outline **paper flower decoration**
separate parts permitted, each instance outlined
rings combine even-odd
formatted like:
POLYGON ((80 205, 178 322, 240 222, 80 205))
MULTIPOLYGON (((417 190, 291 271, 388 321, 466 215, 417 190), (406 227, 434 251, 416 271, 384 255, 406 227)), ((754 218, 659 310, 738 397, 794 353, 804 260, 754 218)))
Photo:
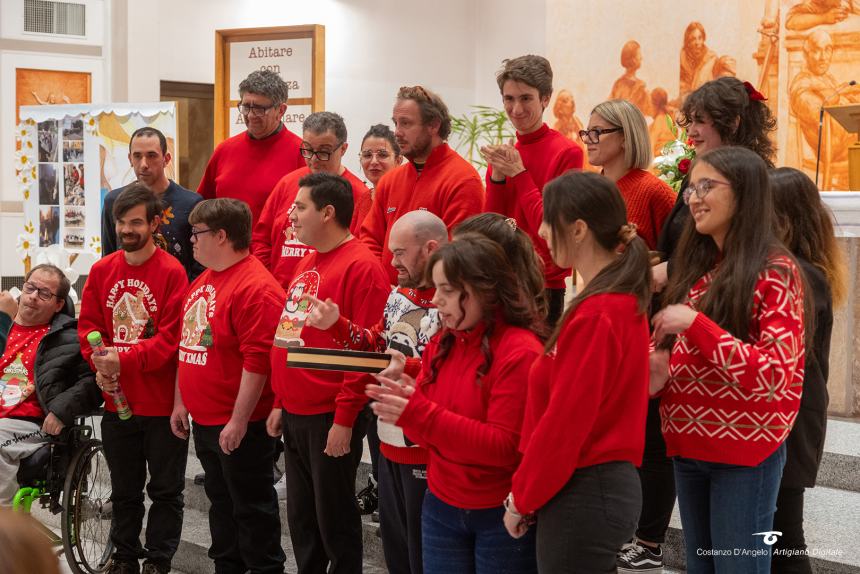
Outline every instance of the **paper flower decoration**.
POLYGON ((101 242, 99 238, 95 236, 90 238, 89 249, 93 252, 100 255, 101 253, 101 242))
POLYGON ((28 168, 22 169, 17 171, 17 175, 18 181, 22 188, 28 189, 37 179, 37 168, 34 164, 28 168))
POLYGON ((32 150, 21 149, 16 152, 15 161, 15 165, 16 171, 18 171, 32 168, 34 165, 32 154, 32 150))
POLYGON ((96 135, 98 130, 98 121, 96 116, 86 114, 82 116, 84 127, 89 134, 96 135))
POLYGON ((17 125, 16 130, 16 140, 20 143, 29 140, 32 146, 32 141, 34 134, 33 126, 30 123, 22 122, 17 125))
POLYGON ((21 259, 23 260, 32 255, 35 244, 35 239, 32 233, 22 233, 17 236, 16 251, 21 259))

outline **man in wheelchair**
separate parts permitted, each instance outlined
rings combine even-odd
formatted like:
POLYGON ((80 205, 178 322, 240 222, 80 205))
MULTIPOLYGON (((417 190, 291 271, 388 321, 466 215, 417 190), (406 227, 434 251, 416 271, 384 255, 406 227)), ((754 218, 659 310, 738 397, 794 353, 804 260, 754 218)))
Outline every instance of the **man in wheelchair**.
POLYGON ((18 488, 17 475, 20 462, 35 452, 53 436, 59 435, 65 427, 72 425, 75 417, 95 410, 102 403, 102 396, 95 382, 95 375, 81 355, 73 306, 68 298, 70 283, 61 270, 53 265, 37 265, 26 275, 22 294, 18 303, 6 292, 0 293, 0 411, 0 505, 9 506, 18 488))

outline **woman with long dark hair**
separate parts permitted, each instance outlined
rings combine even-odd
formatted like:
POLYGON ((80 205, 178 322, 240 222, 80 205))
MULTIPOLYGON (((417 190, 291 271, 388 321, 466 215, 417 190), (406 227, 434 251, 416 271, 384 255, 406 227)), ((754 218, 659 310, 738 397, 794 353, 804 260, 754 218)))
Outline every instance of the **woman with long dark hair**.
POLYGON ((674 457, 675 479, 686 546, 686 565, 688 573, 721 572, 767 573, 770 567, 771 549, 761 533, 772 530, 777 494, 786 454, 784 443, 797 415, 804 369, 804 290, 801 270, 774 233, 773 204, 765 162, 756 153, 742 147, 722 147, 697 157, 691 169, 690 184, 682 194, 693 218, 687 222, 675 258, 676 269, 667 287, 666 298, 669 305, 654 317, 654 338, 663 345, 674 336, 668 367, 668 382, 661 398, 660 412, 668 456, 674 457))
POLYGON ((806 335, 811 344, 807 348, 800 410, 786 444, 786 462, 779 490, 773 529, 782 533, 775 545, 771 573, 812 573, 807 552, 803 527, 804 490, 815 486, 817 474, 823 451, 827 420, 828 393, 826 387, 829 370, 829 353, 834 304, 840 305, 846 298, 846 263, 835 238, 831 212, 822 201, 818 189, 808 176, 795 168, 778 168, 770 172, 770 182, 773 193, 778 234, 804 271, 808 292, 814 303, 814 331, 806 335))
POLYGON ((434 299, 443 328, 426 347, 417 384, 404 375, 399 382, 379 376, 382 386, 370 385, 367 394, 376 401, 372 408, 382 421, 401 426, 409 439, 429 449, 428 488, 421 512, 424 573, 536 573, 534 535, 512 540, 504 529, 502 501, 510 489, 512 476, 520 459, 518 448, 525 405, 529 367, 541 352, 541 343, 535 332, 543 327, 533 299, 525 293, 501 246, 481 235, 467 234, 433 252, 426 268, 436 288, 434 299))
POLYGON ((537 518, 537 557, 539 572, 615 572, 617 552, 633 534, 642 504, 637 468, 642 458, 649 375, 649 336, 647 310, 650 299, 650 270, 647 246, 628 219, 622 195, 610 180, 594 173, 571 172, 551 181, 544 190, 544 219, 541 229, 556 265, 576 268, 583 278, 584 287, 572 301, 546 346, 545 353, 531 368, 523 438, 524 455, 507 501, 506 528, 515 537, 526 534, 533 515, 537 518))

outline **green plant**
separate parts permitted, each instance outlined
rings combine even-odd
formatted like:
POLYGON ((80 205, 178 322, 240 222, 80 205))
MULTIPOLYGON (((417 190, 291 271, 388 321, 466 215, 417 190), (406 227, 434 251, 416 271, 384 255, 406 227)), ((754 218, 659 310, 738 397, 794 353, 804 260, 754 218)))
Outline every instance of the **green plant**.
POLYGON ((458 137, 455 148, 458 152, 478 169, 485 169, 487 165, 480 153, 480 147, 487 145, 498 145, 508 141, 515 136, 515 132, 504 110, 497 109, 490 106, 477 105, 472 107, 472 111, 453 118, 451 132, 458 137))

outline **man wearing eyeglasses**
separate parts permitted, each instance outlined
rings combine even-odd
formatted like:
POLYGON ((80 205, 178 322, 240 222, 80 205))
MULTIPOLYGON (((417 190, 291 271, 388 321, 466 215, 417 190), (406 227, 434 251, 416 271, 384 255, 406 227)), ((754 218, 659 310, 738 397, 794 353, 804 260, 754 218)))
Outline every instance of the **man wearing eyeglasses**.
MULTIPOLYGON (((315 173, 327 173, 341 176, 350 183, 355 207, 362 204, 364 196, 371 194, 365 184, 342 164, 342 158, 347 149, 347 129, 341 116, 332 112, 317 112, 308 116, 303 123, 303 139, 300 150, 308 165, 283 177, 274 188, 253 230, 251 251, 270 271, 284 288, 288 287, 293 278, 294 270, 299 261, 314 249, 298 239, 290 221, 290 214, 299 189, 299 181, 307 175, 315 173)), ((356 237, 360 229, 359 210, 354 209, 348 229, 356 237)))
POLYGON ((306 164, 299 150, 301 139, 284 126, 282 118, 287 108, 288 87, 278 73, 265 70, 253 72, 239 84, 240 101, 238 105, 240 116, 247 128, 245 132, 232 137, 219 144, 211 157, 197 191, 206 199, 227 197, 245 201, 251 209, 252 221, 256 222, 265 203, 276 183, 285 175, 306 164))
POLYGON ((22 294, 17 304, 8 292, 0 292, 0 506, 10 505, 17 489, 16 476, 20 461, 34 452, 47 441, 49 435, 58 435, 67 426, 72 424, 75 416, 91 411, 100 404, 101 398, 91 370, 81 355, 77 335, 77 322, 73 316, 62 313, 71 284, 59 268, 48 264, 35 266, 26 276, 22 294))
MULTIPOLYGON (((200 195, 183 187, 168 178, 165 170, 172 159, 167 147, 167 140, 162 132, 152 127, 142 127, 133 132, 129 144, 129 160, 138 182, 145 184, 160 198, 164 209, 159 230, 165 241, 165 249, 182 263, 190 281, 203 271, 202 266, 193 259, 190 239, 190 226, 188 222, 188 215, 195 205, 202 200, 200 195)), ((116 224, 113 214, 113 204, 125 187, 110 191, 105 198, 102 213, 102 257, 109 255, 118 250, 116 231, 116 224)))
POLYGON ((516 219, 517 225, 529 235, 544 264, 545 285, 549 309, 547 321, 552 327, 560 317, 564 307, 565 279, 571 272, 554 264, 545 241, 538 234, 543 209, 541 196, 543 187, 547 182, 571 169, 583 169, 583 150, 575 143, 543 122, 542 116, 551 98, 553 73, 549 61, 540 56, 527 55, 504 61, 496 77, 506 114, 516 130, 516 143, 482 147, 481 152, 488 164, 485 211, 496 212, 516 219))
POLYGON ((111 479, 114 516, 111 533, 114 550, 114 571, 132 574, 139 572, 139 559, 145 559, 143 574, 160 574, 168 572, 179 542, 182 528, 184 477, 187 455, 187 442, 179 439, 171 432, 170 419, 173 408, 182 299, 188 285, 186 272, 178 260, 156 246, 153 235, 160 224, 162 206, 154 192, 140 182, 130 185, 118 195, 113 205, 116 234, 122 250, 99 260, 92 266, 83 290, 78 331, 84 356, 97 372, 96 381, 104 394, 106 411, 101 422, 102 441, 111 479), (119 384, 133 416, 126 420, 120 418, 112 396, 119 384), (148 514, 145 547, 139 543, 144 514, 144 488, 148 470, 149 479, 146 490, 152 503, 148 514), (107 348, 104 356, 94 355, 86 336, 93 331, 99 332, 107 348))

